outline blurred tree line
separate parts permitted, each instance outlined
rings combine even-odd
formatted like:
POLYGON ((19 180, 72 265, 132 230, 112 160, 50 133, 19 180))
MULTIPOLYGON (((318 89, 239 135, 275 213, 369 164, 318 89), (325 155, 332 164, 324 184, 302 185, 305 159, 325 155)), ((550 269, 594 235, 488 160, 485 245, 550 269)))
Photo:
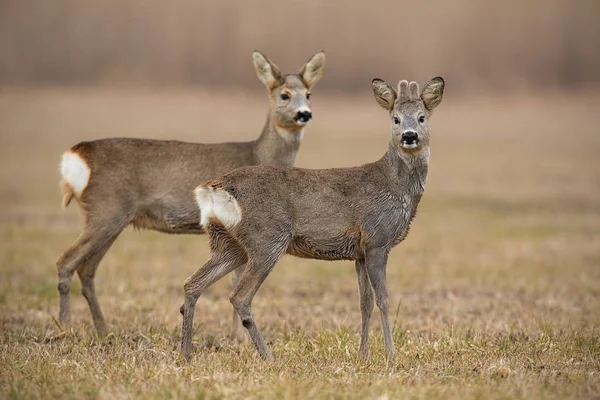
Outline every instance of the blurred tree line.
POLYGON ((286 72, 294 71, 317 50, 324 49, 329 57, 321 89, 341 91, 368 90, 373 76, 395 81, 402 78, 422 81, 437 75, 443 75, 455 90, 524 90, 590 86, 598 83, 600 66, 600 0, 544 0, 522 1, 441 0, 419 1, 387 0, 358 1, 352 0, 292 1, 242 0, 238 1, 162 0, 2 0, 0 4, 0 84, 36 85, 75 84, 114 84, 223 86, 259 88, 251 63, 251 50, 260 49, 286 72))

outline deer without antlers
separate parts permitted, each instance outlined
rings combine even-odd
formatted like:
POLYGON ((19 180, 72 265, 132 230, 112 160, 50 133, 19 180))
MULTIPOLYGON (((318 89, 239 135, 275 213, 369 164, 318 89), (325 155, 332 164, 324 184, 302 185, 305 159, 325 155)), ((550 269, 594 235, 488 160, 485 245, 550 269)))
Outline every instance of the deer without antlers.
POLYGON ((259 52, 254 51, 253 60, 258 77, 267 86, 269 97, 269 112, 261 135, 257 140, 239 143, 206 144, 126 138, 107 139, 78 143, 63 154, 61 165, 63 195, 63 207, 67 206, 73 198, 77 200, 84 216, 85 225, 81 234, 73 244, 57 261, 60 299, 59 321, 62 326, 70 322, 70 283, 76 270, 82 283, 82 293, 88 303, 96 329, 101 334, 106 333, 106 324, 95 293, 94 278, 99 263, 122 230, 129 225, 142 229, 149 229, 167 233, 199 234, 204 232, 198 222, 201 214, 194 200, 193 191, 198 182, 213 178, 239 167, 251 165, 293 165, 303 136, 304 127, 312 117, 310 106, 310 89, 321 78, 325 59, 324 52, 318 52, 295 74, 284 75, 276 65, 259 52))
POLYGON ((360 352, 365 357, 368 353, 369 322, 373 306, 373 293, 381 315, 386 355, 392 358, 394 349, 388 317, 388 296, 386 284, 386 265, 389 251, 405 238, 423 193, 428 170, 429 148, 428 120, 433 109, 441 102, 445 83, 438 77, 428 81, 421 94, 417 82, 400 81, 397 91, 382 80, 375 79, 372 83, 376 101, 389 112, 392 123, 388 151, 376 162, 353 168, 314 170, 288 167, 262 166, 241 168, 200 186, 195 191, 197 203, 201 211, 201 223, 208 231, 212 255, 201 269, 187 279, 184 285, 185 299, 183 306, 182 353, 187 360, 191 354, 192 328, 195 304, 206 288, 231 271, 242 269, 242 273, 229 298, 259 353, 265 360, 272 357, 252 317, 251 306, 253 297, 280 257, 285 253, 299 257, 326 260, 354 260, 358 283, 362 321, 360 352))

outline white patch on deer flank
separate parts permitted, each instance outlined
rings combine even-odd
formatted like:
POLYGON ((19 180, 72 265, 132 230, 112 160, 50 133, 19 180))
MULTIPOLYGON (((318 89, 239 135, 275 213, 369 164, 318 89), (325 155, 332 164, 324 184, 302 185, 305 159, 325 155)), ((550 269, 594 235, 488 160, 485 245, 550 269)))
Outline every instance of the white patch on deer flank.
POLYGON ((68 151, 63 154, 61 162, 61 174, 63 179, 71 188, 76 195, 80 196, 83 191, 88 185, 91 171, 86 162, 76 153, 68 151))
POLYGON ((241 220, 242 213, 237 200, 226 191, 222 189, 213 190, 212 188, 200 187, 195 188, 196 201, 200 210, 201 218, 200 223, 202 227, 206 227, 212 217, 219 221, 227 228, 231 228, 237 225, 241 220))

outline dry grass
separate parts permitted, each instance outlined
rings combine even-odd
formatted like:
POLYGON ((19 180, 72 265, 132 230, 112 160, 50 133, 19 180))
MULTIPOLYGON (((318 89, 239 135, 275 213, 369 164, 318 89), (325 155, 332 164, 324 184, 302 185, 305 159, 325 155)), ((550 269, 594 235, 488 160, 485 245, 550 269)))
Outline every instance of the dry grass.
MULTIPOLYGON (((433 121, 432 165, 426 194, 408 240, 392 252, 388 268, 391 303, 397 311, 393 326, 398 358, 384 362, 379 319, 375 312, 370 360, 362 361, 357 358, 359 313, 353 265, 284 258, 267 280, 255 300, 254 312, 277 361, 269 365, 259 360, 250 344, 227 339, 230 318, 229 279, 217 283, 197 304, 195 355, 190 365, 179 362, 178 349, 183 281, 207 259, 207 238, 126 231, 100 265, 97 282, 100 301, 113 333, 101 340, 94 335, 87 306, 74 279, 73 314, 74 330, 62 337, 52 319, 59 311, 54 262, 76 236, 81 225, 76 207, 61 213, 56 166, 61 151, 81 139, 122 135, 207 141, 256 137, 266 111, 261 94, 220 94, 213 103, 207 94, 176 92, 0 91, 0 398, 247 398, 597 398, 600 394, 600 192, 598 96, 581 94, 565 97, 549 94, 542 98, 456 99, 449 92, 433 121)), ((376 159, 385 149, 389 122, 371 98, 325 99, 315 96, 315 120, 308 129, 299 160, 301 166, 321 167, 353 165, 376 159)))

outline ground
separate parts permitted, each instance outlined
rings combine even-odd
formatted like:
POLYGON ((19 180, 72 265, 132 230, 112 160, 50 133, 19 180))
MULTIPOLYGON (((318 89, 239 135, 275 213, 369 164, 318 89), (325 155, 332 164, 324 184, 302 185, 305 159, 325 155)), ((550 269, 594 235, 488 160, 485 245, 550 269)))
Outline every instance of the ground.
MULTIPOLYGON (((62 151, 79 141, 119 135, 199 141, 246 140, 258 136, 267 109, 265 93, 206 93, 198 91, 85 89, 2 90, 0 97, 0 398, 383 398, 598 398, 600 394, 600 133, 600 94, 587 93, 460 97, 449 91, 431 120, 432 148, 430 173, 424 197, 407 240, 394 249, 387 265, 396 358, 385 361, 378 311, 373 314, 370 359, 358 358, 359 307, 354 268, 350 262, 324 262, 284 257, 255 297, 253 311, 276 360, 272 363, 261 362, 248 340, 230 340, 230 279, 219 281, 197 303, 193 358, 188 365, 178 357, 184 280, 203 264, 208 255, 207 237, 167 235, 129 230, 122 235, 101 264, 96 279, 97 292, 111 331, 107 338, 97 338, 76 277, 72 289, 72 328, 62 334, 54 319, 59 312, 55 261, 77 236, 82 222, 75 204, 62 212, 57 165, 62 151)), ((315 168, 356 165, 374 160, 386 151, 390 120, 369 95, 320 96, 316 88, 313 103, 314 121, 307 127, 297 165, 315 168)))

